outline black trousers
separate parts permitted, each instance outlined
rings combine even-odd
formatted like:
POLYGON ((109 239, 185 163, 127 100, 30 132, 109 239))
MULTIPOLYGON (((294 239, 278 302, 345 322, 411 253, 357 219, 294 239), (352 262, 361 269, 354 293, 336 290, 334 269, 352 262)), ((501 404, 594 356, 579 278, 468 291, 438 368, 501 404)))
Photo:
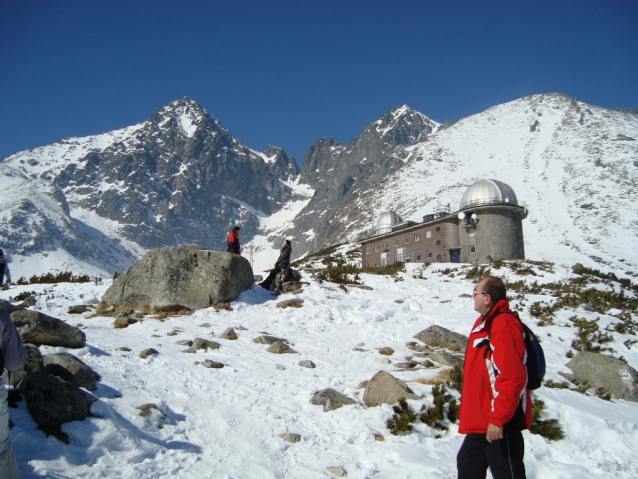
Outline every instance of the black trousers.
POLYGON ((472 433, 467 435, 457 455, 457 463, 458 479, 485 479, 488 466, 494 479, 525 479, 526 475, 523 461, 524 453, 524 442, 521 431, 504 433, 504 438, 488 443, 485 434, 472 433))
POLYGON ((266 279, 261 283, 260 284, 263 288, 269 289, 276 276, 282 269, 278 263, 271 271, 266 279))

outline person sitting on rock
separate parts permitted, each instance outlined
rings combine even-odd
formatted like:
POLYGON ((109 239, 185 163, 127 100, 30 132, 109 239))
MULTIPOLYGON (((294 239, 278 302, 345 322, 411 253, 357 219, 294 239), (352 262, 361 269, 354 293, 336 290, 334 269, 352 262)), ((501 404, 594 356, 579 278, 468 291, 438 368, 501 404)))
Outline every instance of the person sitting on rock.
POLYGON ((7 261, 5 257, 2 249, 0 249, 0 287, 4 287, 2 288, 6 290, 11 282, 11 277, 7 261), (6 276, 6 282, 3 281, 6 276))
POLYGON ((292 281, 296 281, 297 279, 294 269, 292 267, 288 266, 277 274, 274 281, 271 285, 270 290, 281 295, 284 283, 292 281))
POLYGON ((235 226, 230 233, 227 238, 227 252, 236 254, 241 255, 242 249, 241 251, 239 237, 238 235, 240 230, 240 226, 235 226))
POLYGON ((291 241, 287 239, 282 242, 282 248, 279 256, 275 264, 275 266, 270 272, 268 277, 264 281, 258 284, 263 288, 270 290, 272 284, 277 274, 281 271, 287 268, 290 262, 291 254, 291 241))

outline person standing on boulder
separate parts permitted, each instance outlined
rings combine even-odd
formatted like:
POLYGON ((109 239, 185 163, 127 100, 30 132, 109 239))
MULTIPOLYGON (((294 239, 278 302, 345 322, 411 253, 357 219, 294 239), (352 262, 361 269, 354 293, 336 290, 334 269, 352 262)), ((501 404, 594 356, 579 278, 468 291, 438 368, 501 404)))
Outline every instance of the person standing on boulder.
POLYGON ((270 272, 268 277, 264 281, 258 284, 263 288, 269 290, 272 283, 278 273, 283 270, 287 268, 290 262, 291 254, 291 241, 287 239, 282 242, 282 248, 279 256, 275 264, 275 266, 270 272))
POLYGON ((0 370, 4 372, 0 377, 0 477, 11 479, 21 479, 12 445, 10 440, 9 429, 9 417, 7 401, 8 395, 8 390, 4 387, 5 381, 4 369, 13 371, 21 367, 26 360, 26 352, 23 345, 21 337, 11 320, 9 314, 4 310, 0 309, 0 348, 1 356, 0 363, 4 363, 0 370))
POLYGON ((241 251, 239 237, 238 235, 240 230, 240 226, 235 226, 230 233, 227 238, 227 252, 236 254, 241 255, 242 249, 241 251))
POLYGON ((11 282, 11 278, 9 269, 7 261, 5 257, 2 249, 0 249, 0 287, 5 285, 5 290, 11 282), (6 276, 6 283, 3 281, 6 276))
POLYGON ((474 309, 481 315, 476 321, 470 333, 463 369, 463 382, 459 415, 459 433, 466 435, 457 457, 458 479, 485 479, 488 466, 494 479, 525 479, 523 430, 531 428, 532 404, 527 386, 526 349, 522 324, 510 311, 503 280, 495 277, 486 277, 479 282, 473 291, 474 309))

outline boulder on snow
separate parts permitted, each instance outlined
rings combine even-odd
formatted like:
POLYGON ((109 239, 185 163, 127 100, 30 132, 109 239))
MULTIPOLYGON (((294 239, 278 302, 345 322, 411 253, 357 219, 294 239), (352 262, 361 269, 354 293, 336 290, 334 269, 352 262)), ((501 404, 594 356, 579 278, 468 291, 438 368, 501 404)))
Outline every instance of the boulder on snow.
POLYGON ((85 388, 89 390, 93 390, 97 389, 97 383, 101 378, 99 374, 94 371, 79 359, 73 355, 65 352, 48 354, 43 357, 44 371, 49 374, 60 378, 79 387, 85 388))
POLYGON ((145 305, 156 311, 193 310, 207 307, 220 302, 226 302, 236 299, 240 293, 250 288, 253 282, 253 273, 249 261, 237 254, 206 250, 196 245, 182 245, 151 250, 137 263, 118 276, 106 292, 102 300, 109 305, 128 305, 132 307, 141 307, 145 305))
POLYGON ((331 410, 337 409, 345 405, 356 404, 356 401, 353 400, 331 388, 327 388, 318 392, 312 397, 310 402, 315 405, 324 405, 324 412, 327 412, 331 410))
POLYGON ((390 404, 394 404, 398 403, 400 399, 415 399, 416 397, 404 381, 398 379, 384 371, 378 371, 372 378, 366 386, 363 399, 364 403, 369 407, 378 406, 385 403, 390 404))
POLYGON ((30 344, 24 344, 26 355, 26 362, 19 368, 11 372, 9 379, 9 384, 13 387, 17 388, 19 384, 26 375, 32 372, 45 370, 42 356, 37 346, 30 344))
POLYGON ((567 365, 573 372, 574 378, 581 384, 587 381, 592 388, 597 388, 602 387, 611 393, 614 398, 638 402, 638 372, 626 363, 617 359, 597 353, 579 351, 567 365))
POLYGON ((11 319, 16 328, 22 335, 24 342, 34 344, 39 346, 43 345, 73 348, 81 348, 85 346, 86 340, 86 336, 80 329, 69 325, 63 321, 46 315, 36 311, 21 310, 11 313, 11 319))
POLYGON ((456 351, 466 352, 468 337, 454 332, 440 326, 434 325, 418 333, 413 337, 432 347, 441 347, 456 351))
POLYGON ((20 384, 20 392, 25 398, 30 413, 34 421, 44 430, 54 429, 67 422, 80 421, 91 415, 90 405, 98 399, 74 385, 50 375, 42 371, 36 371, 26 375, 20 384))

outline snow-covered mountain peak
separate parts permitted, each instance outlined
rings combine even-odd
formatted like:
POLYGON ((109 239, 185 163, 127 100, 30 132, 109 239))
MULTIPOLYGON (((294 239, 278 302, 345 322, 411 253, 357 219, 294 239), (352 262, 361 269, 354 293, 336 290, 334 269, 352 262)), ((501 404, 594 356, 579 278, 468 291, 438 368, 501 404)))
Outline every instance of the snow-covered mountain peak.
POLYGON ((387 136, 394 140, 405 141, 412 143, 421 140, 440 125, 440 124, 430 119, 421 113, 414 110, 403 104, 392 109, 391 111, 384 114, 376 121, 371 124, 366 130, 374 129, 380 138, 384 139, 387 136))

